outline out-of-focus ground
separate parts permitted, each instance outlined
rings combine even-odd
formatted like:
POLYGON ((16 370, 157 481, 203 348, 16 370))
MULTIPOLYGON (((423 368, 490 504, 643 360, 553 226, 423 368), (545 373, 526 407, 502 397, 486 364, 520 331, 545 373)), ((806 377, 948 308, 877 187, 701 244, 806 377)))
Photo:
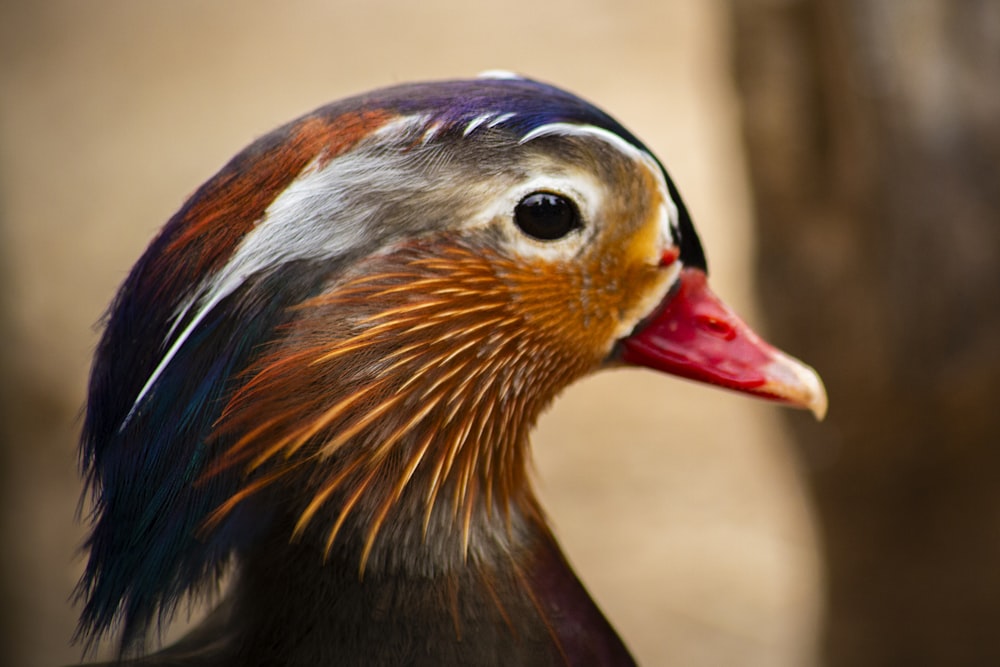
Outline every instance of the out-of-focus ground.
MULTIPOLYGON (((68 0, 0 6, 0 253, 3 409, 1 495, 0 664, 31 666, 74 662, 81 653, 70 644, 76 612, 68 599, 84 563, 77 550, 86 533, 74 516, 81 490, 74 451, 89 359, 97 337, 94 326, 117 286, 158 228, 196 187, 253 137, 327 101, 372 87, 410 80, 468 76, 487 69, 511 69, 561 85, 597 102, 647 142, 670 169, 694 216, 709 256, 715 290, 756 323, 749 274, 753 240, 736 99, 729 72, 728 27, 721 0, 582 0, 545 3, 372 2, 73 2, 68 0)), ((821 612, 819 564, 810 513, 794 467, 794 454, 779 429, 774 407, 642 371, 615 371, 574 387, 541 422, 535 440, 538 484, 569 558, 643 665, 812 665, 821 612)))

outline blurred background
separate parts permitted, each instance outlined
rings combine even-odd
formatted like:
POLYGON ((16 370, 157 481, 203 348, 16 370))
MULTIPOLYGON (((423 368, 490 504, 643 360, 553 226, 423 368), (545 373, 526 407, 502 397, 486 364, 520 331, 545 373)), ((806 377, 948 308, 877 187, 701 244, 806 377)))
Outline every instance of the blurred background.
POLYGON ((938 0, 614 0, 471 2, 253 2, 25 0, 0 4, 0 402, 0 665, 74 663, 72 591, 83 565, 75 441, 98 318, 146 244, 189 193, 253 138, 318 105, 365 89, 412 80, 471 76, 485 69, 507 68, 558 84, 596 102, 646 141, 666 164, 687 201, 709 256, 714 289, 777 344, 816 366, 828 383, 832 412, 823 425, 763 403, 639 371, 608 372, 575 386, 542 421, 536 435, 537 483, 571 562, 643 665, 771 665, 1000 664, 1000 442, 1000 79, 1000 3, 938 0))

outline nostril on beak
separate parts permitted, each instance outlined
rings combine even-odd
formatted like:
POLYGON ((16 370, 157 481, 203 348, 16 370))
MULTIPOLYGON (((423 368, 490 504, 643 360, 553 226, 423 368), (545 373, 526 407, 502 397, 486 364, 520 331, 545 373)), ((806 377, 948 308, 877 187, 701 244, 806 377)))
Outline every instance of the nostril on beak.
POLYGON ((736 334, 734 329, 728 322, 709 315, 700 315, 695 318, 698 326, 704 329, 709 333, 725 340, 732 340, 736 334))

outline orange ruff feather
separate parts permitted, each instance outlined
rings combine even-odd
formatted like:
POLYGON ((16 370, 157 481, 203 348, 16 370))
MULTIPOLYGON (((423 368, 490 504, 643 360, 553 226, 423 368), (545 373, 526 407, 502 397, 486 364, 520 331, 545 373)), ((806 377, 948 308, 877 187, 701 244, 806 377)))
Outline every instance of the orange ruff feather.
POLYGON ((235 444, 217 458, 208 475, 242 464, 248 473, 246 486, 212 515, 205 528, 215 527, 238 502, 285 477, 305 463, 312 463, 308 501, 297 522, 296 534, 301 533, 334 494, 342 501, 327 537, 328 552, 347 517, 365 494, 378 488, 378 509, 368 517, 361 569, 386 518, 415 478, 424 482, 425 530, 441 492, 447 487, 453 515, 462 523, 463 549, 468 549, 470 519, 478 502, 487 512, 516 503, 533 514, 527 495, 525 447, 529 430, 546 404, 560 390, 601 363, 600 355, 580 354, 594 343, 570 338, 565 332, 582 330, 544 317, 580 277, 560 274, 561 265, 528 271, 494 252, 454 239, 447 243, 412 242, 358 264, 355 272, 323 294, 295 307, 299 316, 258 364, 248 370, 246 384, 230 399, 215 433, 237 438, 235 444))

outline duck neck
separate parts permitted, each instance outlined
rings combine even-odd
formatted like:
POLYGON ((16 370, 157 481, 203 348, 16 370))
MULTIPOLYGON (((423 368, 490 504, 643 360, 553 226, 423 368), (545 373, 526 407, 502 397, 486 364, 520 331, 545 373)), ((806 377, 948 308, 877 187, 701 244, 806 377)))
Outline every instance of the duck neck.
POLYGON ((387 545, 369 549, 363 572, 358 565, 365 549, 362 522, 346 525, 331 549, 322 531, 306 531, 290 544, 288 537, 296 514, 275 523, 266 540, 243 559, 235 600, 241 630, 239 664, 580 665, 634 665, 625 647, 570 568, 531 496, 503 512, 477 507, 464 539, 453 514, 443 507, 433 515, 425 530, 417 515, 399 509, 383 527, 387 545))
POLYGON ((206 477, 231 469, 250 470, 246 485, 209 518, 207 530, 224 524, 233 508, 243 506, 243 516, 263 516, 244 504, 278 513, 265 538, 241 553, 242 579, 239 592, 246 650, 295 664, 323 664, 628 665, 632 659, 565 561, 532 494, 527 474, 528 434, 541 411, 557 393, 601 363, 561 337, 563 325, 540 316, 566 288, 543 281, 526 288, 514 279, 518 272, 494 251, 456 242, 450 245, 413 243, 369 258, 323 294, 301 304, 284 336, 246 372, 247 382, 234 393, 215 429, 222 453, 206 477))

